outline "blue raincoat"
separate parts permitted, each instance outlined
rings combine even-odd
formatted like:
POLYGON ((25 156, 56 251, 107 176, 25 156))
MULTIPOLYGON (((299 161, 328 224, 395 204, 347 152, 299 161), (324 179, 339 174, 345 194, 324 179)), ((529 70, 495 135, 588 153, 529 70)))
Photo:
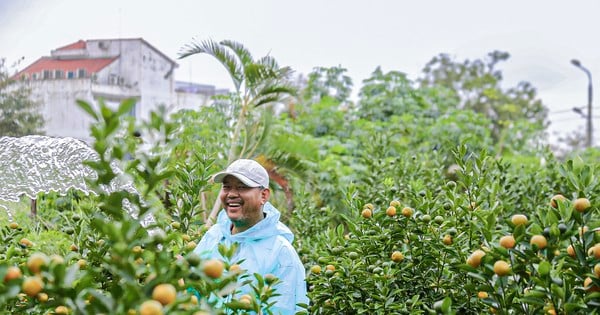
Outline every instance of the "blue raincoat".
MULTIPOLYGON (((218 250, 218 245, 223 244, 229 247, 234 243, 238 243, 238 249, 231 259, 232 263, 244 260, 240 265, 252 278, 255 272, 261 275, 272 274, 281 280, 273 287, 280 296, 274 297, 276 304, 270 309, 275 314, 292 314, 305 309, 297 307, 298 303, 308 304, 307 292, 305 278, 305 269, 291 243, 294 237, 289 228, 279 221, 280 213, 273 205, 268 202, 263 207, 263 213, 267 216, 248 230, 232 235, 231 230, 232 223, 224 210, 220 212, 216 224, 212 226, 202 238, 194 251, 203 259, 217 258, 223 259, 218 250)), ((241 294, 253 292, 251 288, 247 285, 240 288, 241 294)))

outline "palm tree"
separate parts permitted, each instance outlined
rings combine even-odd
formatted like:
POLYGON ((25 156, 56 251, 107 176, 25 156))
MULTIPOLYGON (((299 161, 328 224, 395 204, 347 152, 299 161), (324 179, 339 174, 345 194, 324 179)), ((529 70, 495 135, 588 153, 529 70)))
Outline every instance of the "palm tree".
MULTIPOLYGON (((258 113, 253 113, 255 108, 262 107, 268 107, 285 102, 292 96, 296 95, 296 89, 290 84, 290 77, 293 71, 288 67, 280 67, 273 57, 267 55, 255 61, 250 52, 242 44, 229 40, 218 42, 209 40, 199 42, 195 41, 184 46, 179 56, 180 59, 197 54, 207 54, 217 59, 227 70, 233 83, 235 90, 232 95, 234 104, 239 104, 239 109, 231 137, 231 144, 227 158, 227 165, 236 159, 251 156, 264 139, 268 131, 268 124, 264 122, 262 128, 258 128, 261 122, 250 118, 262 115, 266 120, 271 116, 258 113)), ((215 219, 220 207, 220 203, 217 199, 209 217, 209 222, 215 219)))

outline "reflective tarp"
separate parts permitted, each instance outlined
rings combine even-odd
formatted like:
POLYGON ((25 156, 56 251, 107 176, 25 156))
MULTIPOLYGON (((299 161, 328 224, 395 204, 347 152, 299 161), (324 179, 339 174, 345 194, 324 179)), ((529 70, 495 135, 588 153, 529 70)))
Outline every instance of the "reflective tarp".
MULTIPOLYGON (((47 193, 53 191, 64 196, 69 190, 74 189, 86 194, 95 193, 86 183, 86 178, 92 179, 97 177, 95 171, 82 163, 87 160, 98 160, 98 154, 84 142, 73 138, 65 137, 52 137, 35 135, 20 137, 0 137, 0 200, 12 202, 18 202, 23 195, 36 200, 38 193, 47 193)), ((101 187, 106 192, 125 190, 134 193, 138 193, 132 183, 116 165, 112 165, 114 173, 119 174, 111 183, 109 187, 101 187)), ((154 221, 151 216, 143 220, 142 224, 146 225, 154 221)), ((124 206, 130 214, 130 207, 124 206)))

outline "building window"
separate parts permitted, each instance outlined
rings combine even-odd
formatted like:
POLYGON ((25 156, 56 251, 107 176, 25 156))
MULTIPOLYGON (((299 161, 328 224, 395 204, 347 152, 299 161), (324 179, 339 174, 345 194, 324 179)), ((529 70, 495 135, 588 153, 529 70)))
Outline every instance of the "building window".
POLYGON ((74 79, 75 77, 75 72, 73 71, 68 71, 67 74, 67 78, 70 79, 74 79))
POLYGON ((78 69, 77 72, 77 77, 80 78, 84 78, 86 77, 86 73, 85 69, 78 69))
POLYGON ((55 70, 54 77, 56 79, 63 79, 64 77, 64 71, 60 70, 55 70))
POLYGON ((31 78, 32 76, 32 80, 38 80, 39 78, 39 77, 38 73, 32 73, 31 78))
POLYGON ((111 85, 117 85, 118 83, 118 76, 115 74, 110 74, 108 78, 108 84, 111 85))
POLYGON ((42 79, 50 79, 52 78, 52 74, 50 70, 43 70, 42 79))

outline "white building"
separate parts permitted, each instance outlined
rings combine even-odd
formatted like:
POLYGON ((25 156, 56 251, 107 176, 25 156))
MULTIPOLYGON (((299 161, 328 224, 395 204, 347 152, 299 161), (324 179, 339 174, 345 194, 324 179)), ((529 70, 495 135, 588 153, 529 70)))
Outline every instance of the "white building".
POLYGON ((16 77, 29 86, 34 99, 42 104, 42 113, 46 122, 45 133, 50 136, 66 136, 88 141, 92 140, 89 134, 91 118, 76 105, 76 100, 83 100, 94 103, 101 97, 109 104, 117 104, 128 98, 134 98, 138 100, 130 115, 143 120, 148 118, 151 111, 155 110, 161 105, 166 106, 171 112, 183 108, 196 108, 207 103, 216 90, 209 95, 183 89, 176 89, 176 83, 174 79, 174 71, 178 66, 176 62, 141 38, 132 39, 117 39, 81 40, 51 51, 51 56, 42 57, 18 73, 16 77))
POLYGON ((191 82, 175 81, 175 88, 176 98, 175 105, 176 109, 196 109, 200 106, 208 105, 214 95, 223 95, 230 92, 226 89, 218 89, 212 85, 200 84, 191 82))

